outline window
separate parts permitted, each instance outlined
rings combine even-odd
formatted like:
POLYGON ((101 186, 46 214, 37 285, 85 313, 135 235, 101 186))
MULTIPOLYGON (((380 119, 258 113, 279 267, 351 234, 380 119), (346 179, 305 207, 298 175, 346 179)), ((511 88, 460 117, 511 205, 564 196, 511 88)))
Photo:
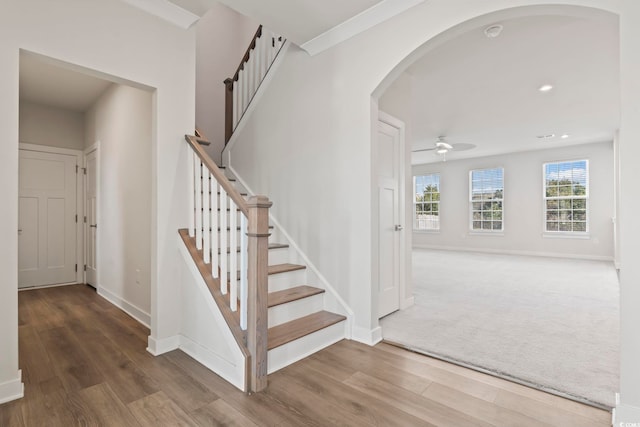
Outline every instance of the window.
POLYGON ((582 160, 565 162, 547 163, 543 165, 544 171, 544 204, 545 232, 588 232, 587 214, 588 200, 588 160, 582 160))
POLYGON ((470 173, 470 193, 471 227, 471 231, 503 231, 503 209, 504 175, 503 168, 495 168, 491 169, 473 170, 470 173))
POLYGON ((440 230, 439 214, 440 194, 440 174, 427 174, 429 175, 418 176, 414 176, 414 230, 440 230))

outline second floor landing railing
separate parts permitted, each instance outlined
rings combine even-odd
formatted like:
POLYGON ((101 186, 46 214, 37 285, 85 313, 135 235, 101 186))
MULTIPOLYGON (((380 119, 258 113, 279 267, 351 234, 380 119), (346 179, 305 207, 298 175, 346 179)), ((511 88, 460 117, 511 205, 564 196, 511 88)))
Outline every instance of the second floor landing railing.
POLYGON ((233 133, 247 109, 285 42, 284 38, 266 29, 261 25, 256 32, 239 65, 234 75, 224 81, 225 87, 225 144, 230 140, 233 133))

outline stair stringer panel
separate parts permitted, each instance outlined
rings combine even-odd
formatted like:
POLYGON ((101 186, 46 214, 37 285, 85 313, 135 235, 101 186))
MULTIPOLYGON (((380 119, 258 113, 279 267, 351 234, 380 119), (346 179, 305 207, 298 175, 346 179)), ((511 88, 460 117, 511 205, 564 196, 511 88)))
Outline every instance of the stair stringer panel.
POLYGON ((183 260, 180 273, 180 285, 182 289, 180 343, 180 349, 242 391, 246 391, 246 358, 235 339, 189 252, 181 238, 178 238, 178 246, 183 260))

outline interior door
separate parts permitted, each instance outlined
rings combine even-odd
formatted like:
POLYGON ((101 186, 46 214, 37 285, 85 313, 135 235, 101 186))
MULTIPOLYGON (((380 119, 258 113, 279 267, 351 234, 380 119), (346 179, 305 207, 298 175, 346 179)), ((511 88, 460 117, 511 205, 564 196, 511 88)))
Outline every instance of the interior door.
POLYGON ((97 150, 88 153, 85 159, 85 213, 86 217, 85 222, 85 282, 97 289, 97 186, 97 150))
POLYGON ((19 155, 19 224, 18 229, 19 239, 18 284, 19 288, 76 282, 76 157, 69 155, 20 150, 19 155))
POLYGON ((400 238, 402 227, 400 220, 400 130, 380 120, 378 127, 376 154, 378 189, 378 250, 379 318, 399 309, 400 295, 400 238))

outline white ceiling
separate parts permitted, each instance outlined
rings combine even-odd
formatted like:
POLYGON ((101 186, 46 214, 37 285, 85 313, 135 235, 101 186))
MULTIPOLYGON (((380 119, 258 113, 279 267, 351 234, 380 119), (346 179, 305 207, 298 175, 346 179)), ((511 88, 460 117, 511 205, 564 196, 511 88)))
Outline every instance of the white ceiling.
MULTIPOLYGON (((443 135, 449 143, 470 143, 478 146, 473 150, 448 153, 447 159, 465 158, 607 140, 611 140, 619 124, 619 80, 618 25, 616 18, 604 13, 593 18, 560 16, 529 16, 498 22, 504 26, 501 36, 491 39, 484 35, 484 26, 465 33, 437 47, 407 69, 413 84, 411 101, 414 149, 433 146, 438 136, 443 135), (547 82, 555 87, 548 93, 539 93, 538 88, 547 82), (554 134, 555 138, 540 140, 536 136, 554 134), (564 132, 571 135, 566 139, 559 138, 564 132)), ((412 164, 427 163, 442 160, 433 152, 413 153, 412 164)))
POLYGON ((314 55, 346 40, 426 0, 327 0, 320 2, 313 0, 142 0, 120 0, 125 3, 186 29, 190 27, 218 2, 222 3, 238 12, 259 22, 267 28, 283 36, 288 40, 298 45, 310 55, 314 55))
POLYGON ((65 68, 50 61, 33 54, 20 54, 19 88, 21 102, 27 102, 79 112, 84 112, 91 106, 108 87, 112 82, 65 68))

